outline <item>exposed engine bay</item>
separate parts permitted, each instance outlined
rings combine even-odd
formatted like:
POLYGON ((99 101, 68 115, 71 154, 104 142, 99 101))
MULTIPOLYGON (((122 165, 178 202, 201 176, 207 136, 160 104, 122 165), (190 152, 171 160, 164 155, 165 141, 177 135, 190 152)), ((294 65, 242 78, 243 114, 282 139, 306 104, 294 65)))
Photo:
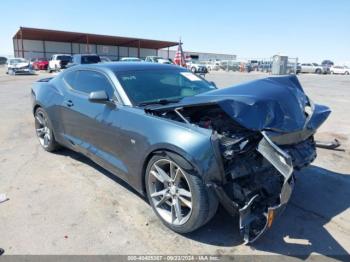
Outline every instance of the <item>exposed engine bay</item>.
POLYGON ((217 137, 224 167, 226 182, 222 187, 214 186, 222 204, 232 213, 240 213, 240 228, 243 239, 247 243, 255 242, 271 224, 276 215, 281 212, 288 201, 293 189, 294 183, 293 170, 301 168, 311 163, 316 157, 315 145, 312 135, 305 140, 298 144, 284 145, 280 147, 273 143, 264 132, 252 131, 241 126, 231 118, 216 104, 197 106, 164 111, 150 112, 158 116, 213 130, 213 136, 217 137))

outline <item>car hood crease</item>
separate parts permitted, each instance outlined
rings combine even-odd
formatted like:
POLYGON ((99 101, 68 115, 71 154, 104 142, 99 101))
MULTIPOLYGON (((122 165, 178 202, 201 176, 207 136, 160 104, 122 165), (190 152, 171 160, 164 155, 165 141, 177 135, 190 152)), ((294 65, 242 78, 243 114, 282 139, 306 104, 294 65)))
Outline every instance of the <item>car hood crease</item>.
POLYGON ((285 76, 281 77, 270 77, 252 81, 230 87, 215 90, 190 97, 186 97, 176 104, 154 107, 150 110, 159 111, 168 110, 173 108, 199 106, 207 104, 217 104, 235 121, 245 128, 256 131, 271 130, 284 133, 297 131, 303 129, 307 120, 307 116, 305 109, 309 102, 296 76, 285 76))

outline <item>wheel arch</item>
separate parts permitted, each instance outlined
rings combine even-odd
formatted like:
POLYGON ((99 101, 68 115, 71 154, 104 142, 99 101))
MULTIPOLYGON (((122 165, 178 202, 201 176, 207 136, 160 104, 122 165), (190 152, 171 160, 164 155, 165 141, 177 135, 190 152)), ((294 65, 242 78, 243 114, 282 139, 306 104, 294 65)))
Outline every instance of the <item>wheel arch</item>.
POLYGON ((42 107, 39 103, 35 103, 37 104, 34 104, 32 112, 33 114, 34 115, 37 109, 42 107))
POLYGON ((162 147, 154 149, 152 151, 148 153, 143 162, 142 167, 141 174, 142 182, 141 180, 142 186, 142 194, 146 195, 146 189, 145 180, 147 167, 149 163, 153 156, 158 155, 167 156, 173 160, 181 166, 187 170, 192 170, 193 174, 199 176, 197 177, 201 178, 199 168, 189 159, 190 157, 181 150, 179 149, 170 148, 166 147, 162 147))

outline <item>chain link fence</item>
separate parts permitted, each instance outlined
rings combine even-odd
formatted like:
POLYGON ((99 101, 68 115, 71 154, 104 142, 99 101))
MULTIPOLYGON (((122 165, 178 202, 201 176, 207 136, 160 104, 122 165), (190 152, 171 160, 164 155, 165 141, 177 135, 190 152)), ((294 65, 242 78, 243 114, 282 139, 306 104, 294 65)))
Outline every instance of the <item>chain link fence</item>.
MULTIPOLYGON (((227 60, 205 61, 200 61, 206 65, 209 71, 216 71, 239 72, 259 72, 271 74, 273 66, 273 56, 268 58, 248 58, 232 60, 227 60)), ((288 61, 286 65, 284 65, 284 69, 281 74, 298 74, 300 71, 300 67, 298 64, 298 58, 294 58, 288 57, 288 61)))

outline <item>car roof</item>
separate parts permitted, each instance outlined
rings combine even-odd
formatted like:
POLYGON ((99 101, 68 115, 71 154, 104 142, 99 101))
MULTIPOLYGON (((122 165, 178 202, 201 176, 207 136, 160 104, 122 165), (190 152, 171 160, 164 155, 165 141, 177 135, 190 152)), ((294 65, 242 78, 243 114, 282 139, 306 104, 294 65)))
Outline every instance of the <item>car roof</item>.
POLYGON ((133 62, 109 62, 107 63, 90 64, 84 65, 80 65, 73 68, 80 69, 107 69, 114 72, 131 71, 136 70, 134 71, 139 71, 152 69, 155 70, 169 69, 182 70, 180 69, 187 70, 184 68, 180 67, 176 65, 168 64, 163 64, 153 63, 141 62, 137 63, 133 62))
POLYGON ((17 59, 23 60, 27 60, 24 58, 20 57, 16 57, 14 58, 7 58, 7 60, 19 60, 17 59))
POLYGON ((96 54, 75 54, 72 56, 99 56, 96 54))

